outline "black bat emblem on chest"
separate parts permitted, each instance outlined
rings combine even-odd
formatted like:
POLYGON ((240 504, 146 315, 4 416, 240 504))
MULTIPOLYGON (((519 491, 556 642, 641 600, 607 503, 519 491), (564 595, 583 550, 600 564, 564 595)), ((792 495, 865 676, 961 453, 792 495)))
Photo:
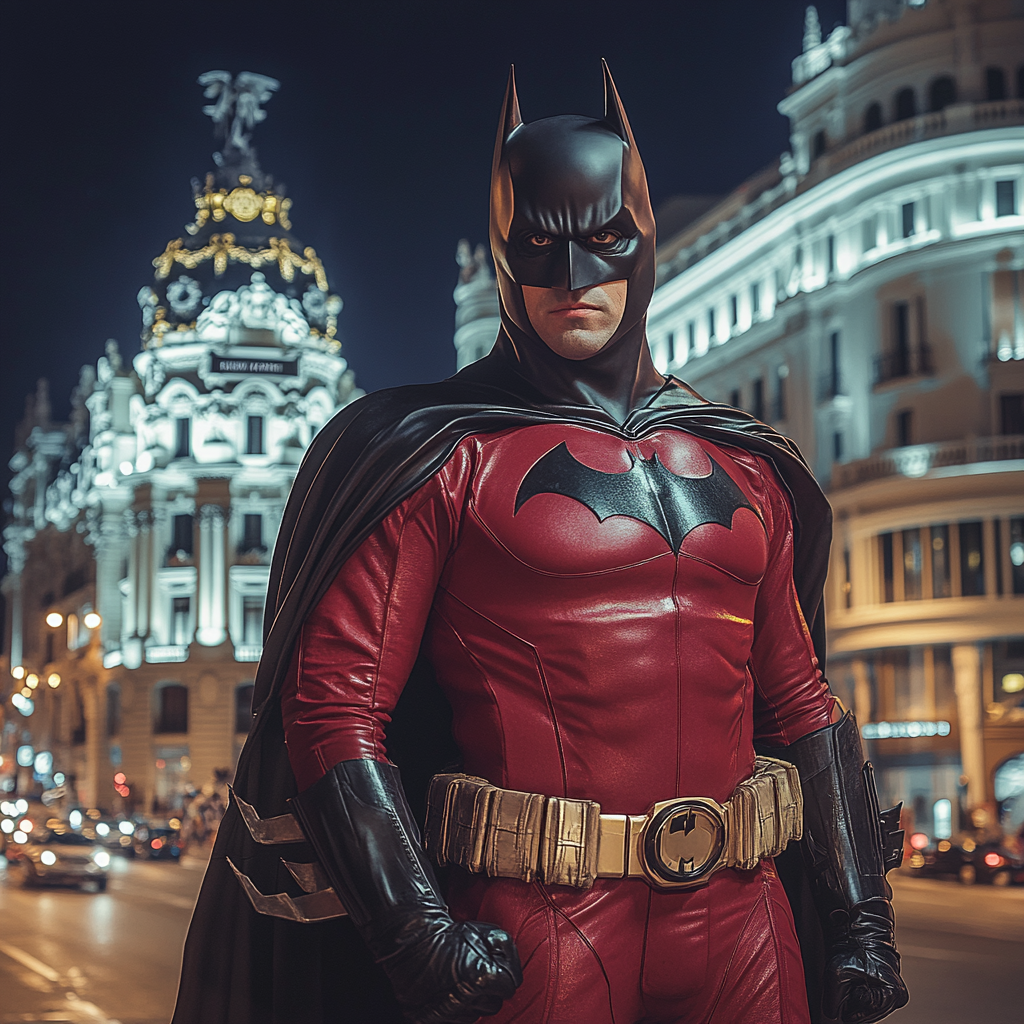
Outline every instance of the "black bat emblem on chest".
POLYGON ((607 473, 587 467, 573 457, 566 444, 562 442, 538 460, 524 477, 516 496, 514 514, 533 496, 543 493, 560 494, 583 503, 601 522, 613 516, 627 516, 651 526, 665 539, 674 553, 678 554, 684 538, 698 526, 714 522, 731 530, 734 512, 743 507, 757 513, 737 484, 709 454, 711 473, 703 477, 678 476, 664 466, 655 452, 650 459, 636 459, 630 452, 631 467, 627 472, 607 473))

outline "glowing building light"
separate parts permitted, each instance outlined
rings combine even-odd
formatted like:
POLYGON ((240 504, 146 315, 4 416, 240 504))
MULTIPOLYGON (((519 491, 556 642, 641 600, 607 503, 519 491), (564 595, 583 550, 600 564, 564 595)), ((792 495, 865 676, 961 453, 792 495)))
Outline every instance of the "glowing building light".
POLYGON ((114 775, 114 781, 115 785, 124 785, 126 781, 126 777, 124 773, 119 772, 114 775))
POLYGON ((62 772, 58 772, 54 774, 54 781, 55 785, 60 786, 64 784, 65 780, 65 776, 62 772))
POLYGON ((34 690, 38 685, 39 681, 38 675, 34 673, 30 673, 25 680, 26 686, 34 690))
POLYGON ((132 822, 128 821, 121 821, 118 826, 119 831, 125 836, 130 836, 134 831, 134 826, 132 822))
POLYGON ((122 476, 127 476, 132 474, 134 470, 133 464, 129 461, 122 461, 119 465, 119 470, 122 476))
MULTIPOLYGON (((30 745, 23 745, 18 748, 16 756, 18 765, 22 767, 30 767, 33 762, 35 754, 34 748, 30 745)), ((16 805, 18 809, 18 813, 24 813, 28 808, 27 802, 19 800, 16 805), (24 803, 24 808, 21 807, 24 803)))
POLYGON ((99 613, 92 611, 85 614, 83 618, 83 624, 90 630, 98 628, 102 622, 102 618, 99 613))
POLYGON ((1002 676, 1001 686, 1004 691, 1010 693, 1015 693, 1024 690, 1024 674, 1020 673, 1008 673, 1002 676))
POLYGON ((27 841, 28 837, 25 833, 19 830, 13 832, 11 839, 16 843, 22 844, 27 841))
POLYGON ((916 738, 923 737, 948 736, 950 732, 950 723, 946 721, 918 721, 868 723, 860 727, 863 739, 916 738))
POLYGON ((13 667, 11 671, 12 677, 18 680, 20 680, 24 678, 26 674, 24 667, 20 665, 13 667))
POLYGON ((61 679, 60 675, 57 673, 51 673, 47 679, 47 684, 52 688, 56 688, 60 685, 61 679))
POLYGON ((109 826, 105 822, 101 822, 96 825, 96 830, 97 835, 104 837, 108 836, 110 832, 109 826))
POLYGON ((63 621, 63 614, 54 611, 47 614, 45 621, 47 625, 53 628, 56 628, 62 625, 63 621))
POLYGON ((0 832, 7 834, 11 834, 14 830, 14 823, 11 819, 5 818, 0 823, 0 832))
POLYGON ((51 772, 53 764, 53 757, 51 752, 47 751, 39 751, 34 758, 34 768, 35 772, 41 775, 47 775, 51 772))
POLYGON ((69 813, 69 822, 72 828, 79 828, 82 824, 83 817, 81 811, 76 808, 69 813))
POLYGON ((97 852, 93 855, 93 859, 97 866, 101 868, 105 868, 109 866, 110 860, 109 854, 102 850, 97 852))
POLYGON ((40 860, 44 865, 51 866, 55 864, 57 860, 56 854, 49 850, 44 850, 40 856, 40 860))

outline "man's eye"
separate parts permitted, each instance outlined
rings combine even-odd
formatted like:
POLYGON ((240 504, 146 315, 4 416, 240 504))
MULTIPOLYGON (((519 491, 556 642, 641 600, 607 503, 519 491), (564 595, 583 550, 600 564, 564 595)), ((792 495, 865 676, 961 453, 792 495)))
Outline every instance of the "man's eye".
POLYGON ((587 239, 588 243, 601 246, 613 244, 618 241, 621 237, 618 233, 610 230, 599 231, 592 235, 587 239))
POLYGON ((553 244, 553 240, 549 236, 542 234, 535 234, 527 237, 526 241, 528 245, 537 248, 547 247, 553 244))

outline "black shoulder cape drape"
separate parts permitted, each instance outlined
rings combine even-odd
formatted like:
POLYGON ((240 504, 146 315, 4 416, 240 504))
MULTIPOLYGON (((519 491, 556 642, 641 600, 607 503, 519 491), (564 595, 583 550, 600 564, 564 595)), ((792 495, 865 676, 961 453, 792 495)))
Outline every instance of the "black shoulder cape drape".
MULTIPOLYGON (((296 789, 284 742, 278 695, 301 624, 326 591, 344 562, 382 519, 442 466, 459 442, 467 436, 540 423, 570 422, 634 438, 662 428, 680 428, 716 443, 738 446, 771 459, 791 495, 796 525, 795 586, 822 665, 825 661, 822 592, 827 566, 832 512, 793 443, 765 425, 736 409, 709 403, 674 379, 645 407, 634 411, 622 426, 597 407, 548 405, 530 384, 492 355, 440 384, 401 387, 372 394, 341 411, 315 438, 299 469, 283 517, 270 572, 263 654, 256 676, 253 722, 236 770, 234 789, 265 818, 286 813, 296 789)), ((394 1024, 403 1020, 386 980, 345 918, 305 925, 256 914, 227 864, 228 857, 265 893, 301 894, 280 860, 313 860, 306 845, 266 847, 253 843, 233 802, 221 825, 185 943, 181 981, 172 1024, 394 1024)), ((399 765, 413 811, 421 810, 428 779, 458 756, 450 735, 450 712, 426 662, 419 661, 387 732, 389 756, 399 765)))

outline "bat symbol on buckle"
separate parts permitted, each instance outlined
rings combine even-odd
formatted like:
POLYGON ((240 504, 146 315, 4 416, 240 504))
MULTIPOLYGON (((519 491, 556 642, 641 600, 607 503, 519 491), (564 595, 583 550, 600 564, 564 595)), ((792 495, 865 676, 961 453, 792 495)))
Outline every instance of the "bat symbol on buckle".
POLYGON ((631 467, 627 472, 607 473, 582 465, 562 442, 539 459, 524 477, 516 495, 514 514, 533 496, 544 493, 560 494, 584 504, 601 522, 613 516, 626 516, 649 525, 665 539, 674 553, 678 554, 684 538, 694 529, 707 523, 716 523, 731 530, 734 512, 743 507, 757 513, 737 484, 709 454, 711 472, 705 477, 678 476, 663 466, 656 451, 650 459, 637 459, 629 452, 631 467))

